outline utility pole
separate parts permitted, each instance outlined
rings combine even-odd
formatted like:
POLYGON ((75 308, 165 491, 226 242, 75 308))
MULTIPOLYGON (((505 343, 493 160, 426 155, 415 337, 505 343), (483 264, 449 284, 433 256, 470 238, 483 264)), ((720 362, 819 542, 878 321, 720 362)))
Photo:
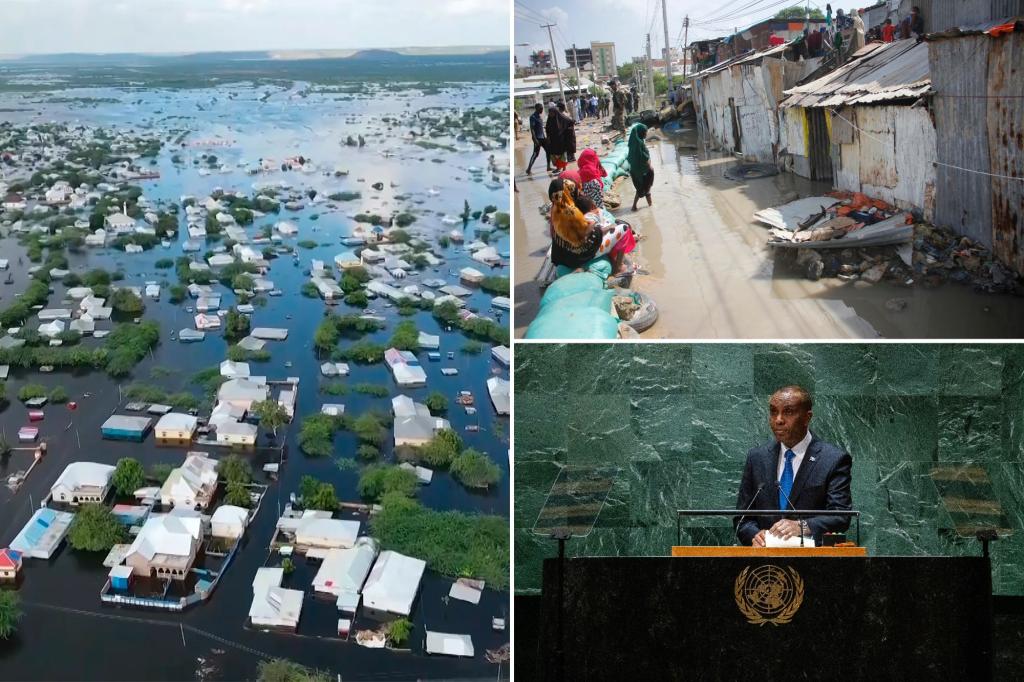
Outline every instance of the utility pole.
POLYGON ((683 22, 684 30, 683 53, 683 82, 686 83, 687 70, 687 66, 689 59, 688 32, 688 28, 690 23, 688 15, 686 15, 683 22))
POLYGON ((573 51, 573 59, 575 67, 576 72, 577 90, 577 94, 582 94, 581 75, 579 65, 579 56, 574 42, 572 47, 573 51))
POLYGON ((654 108, 655 102, 655 94, 653 82, 653 69, 651 61, 651 40, 649 32, 647 35, 646 48, 646 67, 645 80, 647 87, 648 95, 650 99, 649 104, 650 108, 654 108))
POLYGON ((549 36, 549 40, 552 52, 553 63, 555 68, 560 92, 563 105, 564 105, 568 111, 568 105, 566 99, 557 58, 557 54, 555 51, 551 29, 557 24, 548 24, 541 27, 547 29, 549 36))
POLYGON ((667 18, 666 0, 662 0, 663 25, 665 42, 665 58, 667 70, 667 81, 668 91, 671 91, 673 87, 672 80, 671 49, 671 45, 669 41, 669 32, 667 18))

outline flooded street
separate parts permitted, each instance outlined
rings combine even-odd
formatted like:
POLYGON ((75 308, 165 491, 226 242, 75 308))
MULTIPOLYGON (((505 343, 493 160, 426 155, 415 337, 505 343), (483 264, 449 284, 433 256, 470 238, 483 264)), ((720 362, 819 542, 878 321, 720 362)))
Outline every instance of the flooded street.
MULTIPOLYGON (((722 175, 735 159, 703 150, 694 131, 671 136, 653 127, 648 143, 655 172, 651 209, 644 205, 635 213, 630 210, 634 191, 627 176, 614 185, 623 205, 611 213, 632 223, 643 238, 633 255, 638 266, 650 274, 634 277, 633 288, 650 295, 659 307, 659 320, 642 338, 1012 338, 1024 335, 1024 300, 1012 296, 975 293, 970 287, 948 283, 931 290, 920 285, 905 287, 886 282, 871 284, 833 279, 807 280, 796 268, 782 264, 767 245, 768 229, 753 222, 752 213, 803 196, 812 196, 830 190, 830 184, 811 182, 790 173, 736 183, 722 175), (899 313, 888 310, 885 303, 898 297, 907 303, 899 313)), ((521 338, 537 311, 540 294, 536 279, 548 246, 545 220, 537 210, 545 201, 550 176, 543 172, 543 154, 535 165, 532 178, 523 174, 532 146, 525 129, 516 145, 515 335, 521 338)), ((577 152, 590 145, 603 157, 612 147, 600 144, 607 118, 597 124, 585 122, 577 130, 577 152)))

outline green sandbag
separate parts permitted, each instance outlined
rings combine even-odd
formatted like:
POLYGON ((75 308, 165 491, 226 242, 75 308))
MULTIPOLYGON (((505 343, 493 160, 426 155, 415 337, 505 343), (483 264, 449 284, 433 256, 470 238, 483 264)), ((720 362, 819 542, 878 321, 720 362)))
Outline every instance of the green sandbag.
POLYGON ((541 301, 539 314, 527 329, 526 338, 537 339, 615 339, 618 333, 618 319, 610 313, 614 291, 604 289, 602 278, 590 272, 568 274, 555 281, 547 290, 541 301))
POLYGON ((548 287, 539 305, 542 309, 563 299, 583 294, 606 296, 609 304, 614 293, 604 288, 602 279, 590 271, 581 273, 573 273, 557 279, 548 287))
POLYGON ((628 153, 628 139, 633 126, 631 125, 626 131, 625 136, 616 142, 612 151, 600 161, 608 175, 604 178, 605 191, 611 189, 613 183, 616 178, 629 175, 629 164, 627 159, 628 153))
MULTIPOLYGON (((584 270, 599 276, 603 281, 612 275, 612 266, 610 261, 606 257, 601 257, 590 261, 585 265, 584 270)), ((556 269, 557 276, 560 278, 569 275, 575 271, 567 266, 559 265, 556 269)))
POLYGON ((565 339, 601 340, 618 338, 618 321, 605 311, 594 308, 575 308, 564 311, 556 311, 553 307, 537 317, 530 325, 525 335, 526 339, 546 339, 550 340, 565 339))

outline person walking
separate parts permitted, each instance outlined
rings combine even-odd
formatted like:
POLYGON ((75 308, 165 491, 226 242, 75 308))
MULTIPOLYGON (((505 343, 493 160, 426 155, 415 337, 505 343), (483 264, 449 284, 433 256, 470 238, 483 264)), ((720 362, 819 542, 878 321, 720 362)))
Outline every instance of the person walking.
POLYGON ((545 127, 547 142, 547 147, 555 172, 561 172, 567 165, 565 139, 565 128, 568 117, 561 114, 554 102, 549 102, 545 127))
POLYGON ((576 142, 575 131, 576 122, 572 117, 567 114, 565 107, 560 101, 557 106, 557 111, 563 117, 562 126, 563 144, 566 161, 569 162, 575 161, 576 142))
POLYGON ((613 80, 611 83, 612 93, 611 97, 612 113, 611 127, 616 130, 625 133, 626 95, 619 87, 618 82, 613 80))
POLYGON ((630 176, 636 192, 632 207, 633 212, 637 210, 637 204, 641 198, 646 198, 648 206, 652 205, 651 189, 653 184, 654 173, 649 151, 646 146, 645 141, 648 126, 638 123, 632 127, 629 138, 627 158, 630 169, 630 176))
POLYGON ((526 175, 530 175, 532 171, 532 166, 542 149, 545 153, 547 170, 551 171, 551 160, 550 151, 547 144, 547 137, 543 118, 543 105, 540 103, 535 104, 534 112, 529 118, 529 124, 531 137, 534 146, 532 154, 526 170, 526 175))

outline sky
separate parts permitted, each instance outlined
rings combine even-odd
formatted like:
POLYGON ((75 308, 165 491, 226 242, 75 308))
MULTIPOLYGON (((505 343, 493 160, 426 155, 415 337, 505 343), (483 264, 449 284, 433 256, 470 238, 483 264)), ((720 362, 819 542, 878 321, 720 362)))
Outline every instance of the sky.
MULTIPOLYGON (((659 56, 665 43, 660 0, 514 0, 515 16, 514 52, 520 64, 528 64, 528 54, 537 49, 551 50, 547 30, 539 27, 540 23, 555 23, 552 33, 560 66, 565 66, 564 51, 575 41, 578 47, 589 47, 590 41, 608 41, 616 43, 616 59, 620 65, 644 54, 645 36, 650 30, 652 42, 652 56, 659 56), (526 48, 519 43, 530 43, 526 48)), ((683 43, 683 18, 690 15, 689 41, 726 35, 772 16, 781 9, 797 4, 805 6, 804 0, 668 0, 667 9, 669 43, 676 48, 683 43)), ((824 10, 826 2, 813 1, 809 7, 824 10)), ((857 3, 833 3, 833 8, 853 6, 857 3)))
POLYGON ((0 0, 0 53, 8 54, 226 51, 306 49, 332 49, 472 45, 509 45, 509 0, 270 0, 0 0))

